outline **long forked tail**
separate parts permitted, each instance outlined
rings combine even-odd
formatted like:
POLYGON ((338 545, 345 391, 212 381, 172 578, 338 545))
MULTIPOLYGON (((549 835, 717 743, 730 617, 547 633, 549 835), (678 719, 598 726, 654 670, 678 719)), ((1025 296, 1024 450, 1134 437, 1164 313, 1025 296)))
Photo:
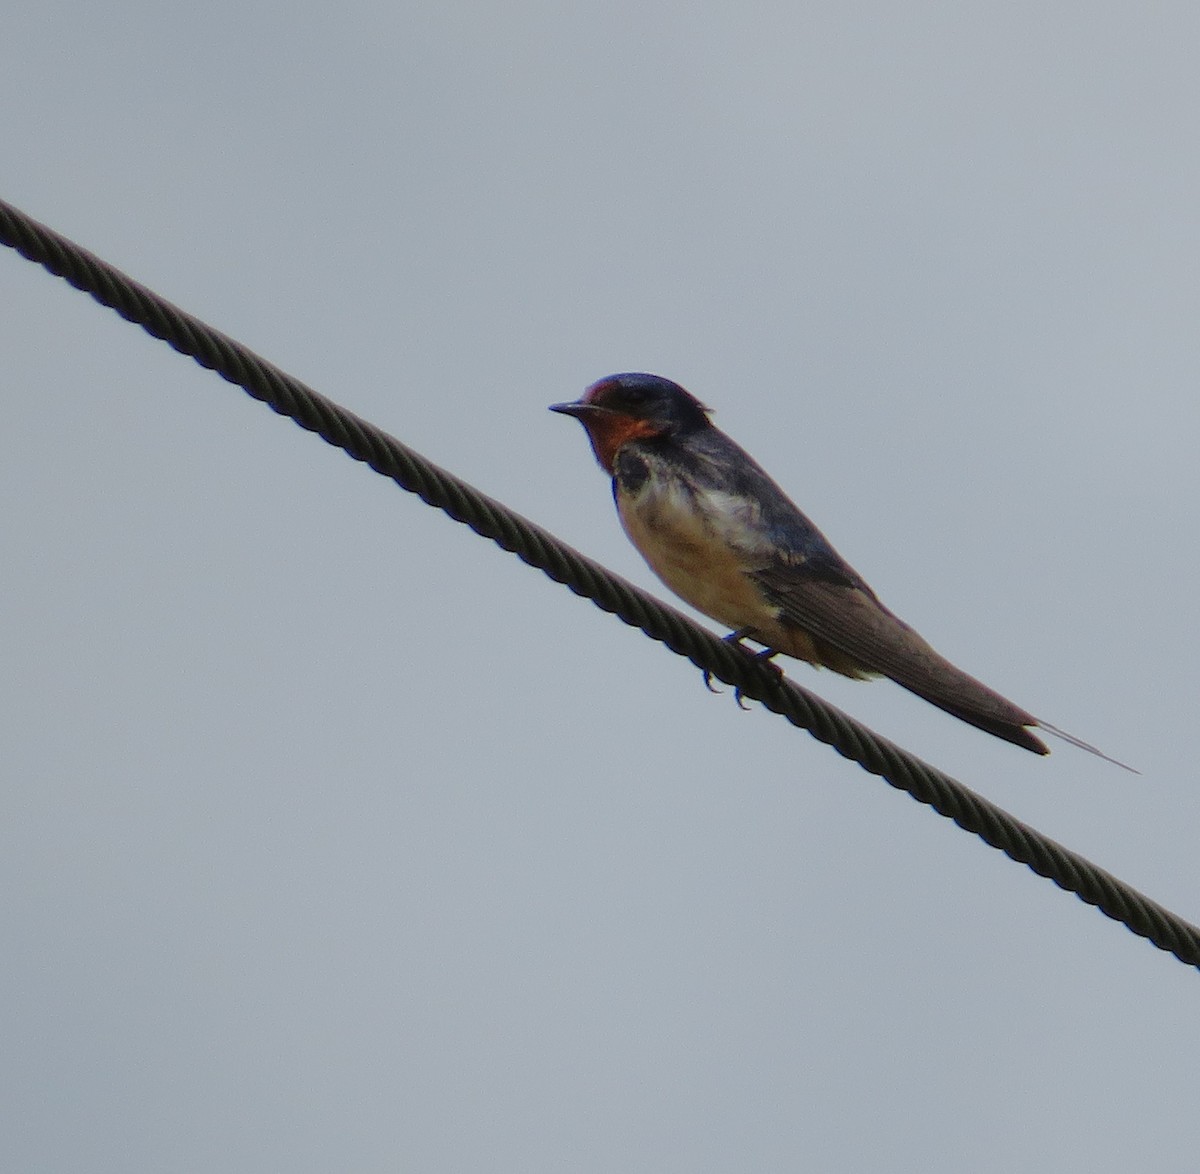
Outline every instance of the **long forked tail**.
POLYGON ((1050 753, 1048 746, 1029 729, 1038 728, 1134 774, 1139 772, 1050 723, 1041 720, 954 665, 908 625, 891 613, 848 567, 845 584, 804 577, 791 568, 767 568, 751 576, 768 601, 779 609, 783 635, 797 628, 805 637, 790 647, 785 642, 779 650, 850 676, 882 675, 953 716, 981 730, 1042 756, 1050 753))
POLYGON ((1036 727, 1076 747, 1135 774, 1140 772, 1071 734, 1029 713, 956 667, 922 641, 917 646, 921 654, 902 664, 900 670, 888 674, 899 684, 952 715, 980 729, 1040 755, 1050 754, 1049 747, 1026 727, 1036 727))
POLYGON ((1140 771, 1104 753, 1094 746, 1039 718, 1036 723, 1039 728, 1056 737, 1080 749, 1088 752, 1104 760, 1132 773, 1140 775, 1140 771))

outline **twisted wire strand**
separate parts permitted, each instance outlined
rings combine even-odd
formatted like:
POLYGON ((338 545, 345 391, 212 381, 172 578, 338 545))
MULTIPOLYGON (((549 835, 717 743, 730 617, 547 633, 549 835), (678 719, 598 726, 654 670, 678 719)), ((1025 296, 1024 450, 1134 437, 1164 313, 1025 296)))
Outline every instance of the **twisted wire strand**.
POLYGON ((250 394, 467 526, 644 633, 833 748, 846 757, 1069 892, 1190 966, 1200 966, 1200 929, 845 714, 564 543, 545 530, 432 463, 407 446, 278 369, 232 339, 176 307, 73 242, 0 199, 0 241, 250 394))

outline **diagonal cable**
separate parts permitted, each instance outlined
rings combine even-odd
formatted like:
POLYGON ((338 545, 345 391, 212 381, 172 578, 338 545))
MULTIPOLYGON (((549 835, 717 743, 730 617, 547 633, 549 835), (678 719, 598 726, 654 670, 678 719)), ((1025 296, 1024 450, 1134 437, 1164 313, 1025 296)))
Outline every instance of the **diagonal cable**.
POLYGON ((1191 966, 1200 966, 1200 929, 860 723, 557 539, 546 531, 437 466, 386 433, 324 397, 227 336, 176 307, 85 250, 0 199, 0 240, 176 349, 411 492, 623 620, 812 735, 1008 855, 1191 966))

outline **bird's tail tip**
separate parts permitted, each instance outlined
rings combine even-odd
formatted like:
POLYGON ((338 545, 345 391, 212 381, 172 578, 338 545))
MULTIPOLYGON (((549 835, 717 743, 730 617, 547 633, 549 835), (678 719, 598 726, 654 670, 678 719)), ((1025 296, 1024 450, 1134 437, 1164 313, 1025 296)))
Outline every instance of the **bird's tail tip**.
POLYGON ((1135 768, 1106 754, 1094 746, 1059 728, 1039 718, 1036 723, 1038 728, 1080 749, 1090 753, 1133 774, 1140 776, 1141 772, 1135 768))

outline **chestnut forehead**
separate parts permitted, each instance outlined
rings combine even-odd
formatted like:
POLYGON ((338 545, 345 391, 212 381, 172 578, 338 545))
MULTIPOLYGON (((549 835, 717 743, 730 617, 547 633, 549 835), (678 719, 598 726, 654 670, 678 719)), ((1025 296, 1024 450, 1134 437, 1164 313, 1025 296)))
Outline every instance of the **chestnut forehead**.
POLYGON ((580 401, 592 406, 642 417, 675 418, 693 418, 700 423, 710 410, 680 386, 662 378, 651 376, 619 376, 606 377, 594 383, 586 389, 580 401))
POLYGON ((603 406, 605 400, 619 395, 623 389, 620 383, 612 380, 602 380, 593 384, 586 389, 582 397, 582 402, 599 406, 603 406))

